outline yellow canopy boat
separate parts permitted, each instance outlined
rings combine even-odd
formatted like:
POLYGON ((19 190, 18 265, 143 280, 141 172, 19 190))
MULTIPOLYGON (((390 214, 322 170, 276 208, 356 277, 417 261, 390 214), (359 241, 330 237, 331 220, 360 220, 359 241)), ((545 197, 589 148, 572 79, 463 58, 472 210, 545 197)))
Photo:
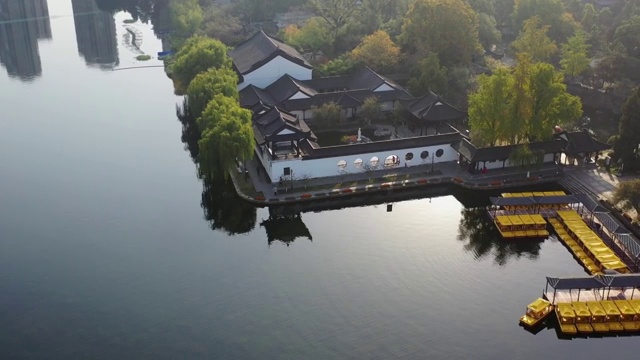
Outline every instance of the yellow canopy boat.
POLYGON ((565 334, 576 334, 577 330, 575 324, 575 313, 570 303, 560 303, 556 305, 556 314, 560 327, 560 331, 565 334))
POLYGON ((590 323, 591 321, 591 313, 585 302, 573 302, 572 306, 576 315, 575 321, 575 325, 578 331, 582 333, 590 333, 594 331, 590 323))
POLYGON ((609 327, 606 321, 606 313, 600 304, 596 301, 590 301, 585 303, 586 304, 591 314, 591 324, 595 332, 609 332, 609 327))
POLYGON ((621 314, 619 310, 615 304, 613 300, 606 300, 604 301, 600 301, 601 305, 607 314, 606 319, 609 326, 610 331, 622 331, 625 329, 620 322, 621 318, 621 314))
POLYGON ((635 331, 640 329, 639 324, 636 320, 636 313, 630 303, 626 300, 614 300, 615 305, 617 306, 620 311, 621 315, 621 323, 625 331, 635 331))
POLYGON ((533 327, 539 324, 543 320, 551 313, 553 309, 553 305, 548 301, 541 298, 538 298, 527 306, 526 313, 520 319, 520 323, 526 326, 533 327))

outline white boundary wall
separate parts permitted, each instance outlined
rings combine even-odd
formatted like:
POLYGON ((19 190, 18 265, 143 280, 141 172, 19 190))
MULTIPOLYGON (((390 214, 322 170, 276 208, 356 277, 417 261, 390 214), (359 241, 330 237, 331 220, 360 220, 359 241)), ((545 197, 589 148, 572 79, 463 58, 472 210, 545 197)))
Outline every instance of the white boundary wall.
POLYGON ((260 159, 273 182, 279 182, 281 175, 284 179, 284 169, 288 167, 292 171, 294 179, 305 178, 315 178, 335 176, 343 174, 361 173, 366 171, 370 166, 370 160, 374 157, 378 157, 378 166, 371 170, 386 170, 391 168, 384 166, 385 159, 392 155, 396 155, 400 160, 399 164, 393 167, 399 167, 421 165, 429 165, 433 162, 435 164, 456 161, 458 160, 458 153, 448 144, 394 150, 382 151, 352 155, 331 157, 305 160, 298 158, 287 160, 275 160, 269 161, 267 155, 260 159), (364 164, 359 168, 355 166, 355 161, 360 158, 364 164), (428 150, 429 155, 425 160, 421 159, 421 153, 428 150), (337 164, 342 160, 346 161, 346 165, 342 170, 337 164), (413 158, 409 161, 405 161, 407 153, 413 153, 413 158), (443 154, 439 157, 435 156, 436 150, 443 149, 443 154))

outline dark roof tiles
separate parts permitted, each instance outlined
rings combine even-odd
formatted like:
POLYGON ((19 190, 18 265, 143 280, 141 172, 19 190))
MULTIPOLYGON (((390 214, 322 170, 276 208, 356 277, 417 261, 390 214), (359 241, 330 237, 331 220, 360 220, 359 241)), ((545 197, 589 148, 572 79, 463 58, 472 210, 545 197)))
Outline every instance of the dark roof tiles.
POLYGON ((290 46, 279 41, 260 30, 250 38, 239 45, 233 50, 229 54, 233 61, 234 65, 239 72, 244 75, 258 68, 277 56, 280 55, 295 63, 310 69, 312 67, 304 58, 300 53, 290 46))

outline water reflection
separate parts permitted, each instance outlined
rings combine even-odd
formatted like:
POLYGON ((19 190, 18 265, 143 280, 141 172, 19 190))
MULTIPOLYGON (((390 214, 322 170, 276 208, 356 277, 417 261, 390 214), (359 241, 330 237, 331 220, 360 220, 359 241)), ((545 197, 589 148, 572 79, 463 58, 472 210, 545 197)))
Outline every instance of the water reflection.
POLYGON ((38 40, 52 38, 47 0, 0 0, 0 62, 6 69, 9 76, 18 78, 23 81, 31 81, 41 76, 42 69, 38 46, 38 40))
POLYGON ((523 257, 534 259, 538 258, 540 250, 541 240, 519 239, 515 241, 504 240, 501 236, 488 216, 484 208, 462 209, 459 227, 458 241, 465 241, 464 249, 473 253, 476 259, 481 259, 486 257, 492 255, 495 263, 501 266, 507 264, 508 260, 513 258, 517 259, 523 257))
POLYGON ((152 22, 155 26, 162 12, 167 6, 170 0, 95 0, 98 7, 101 10, 113 13, 120 11, 125 11, 129 13, 134 20, 139 20, 145 23, 152 22))
POLYGON ((270 215, 268 219, 261 222, 260 226, 265 228, 267 235, 267 241, 270 246, 275 241, 280 241, 288 246, 298 238, 306 238, 312 241, 312 236, 309 230, 303 221, 300 214, 288 215, 281 215, 275 214, 270 208, 270 215))
MULTIPOLYGON (((240 234, 249 232, 254 229, 256 222, 256 207, 253 205, 239 198, 231 181, 227 179, 216 179, 212 181, 203 180, 203 188, 201 205, 203 209, 205 219, 210 223, 210 227, 215 230, 220 230, 230 234, 240 234)), ((182 134, 181 138, 193 161, 197 164, 199 133, 195 121, 191 115, 185 102, 177 108, 177 116, 182 125, 182 134)))
POLYGON ((119 62, 115 19, 111 13, 100 10, 94 0, 72 0, 72 4, 78 51, 85 60, 86 64, 88 65, 110 70, 117 66, 119 62))

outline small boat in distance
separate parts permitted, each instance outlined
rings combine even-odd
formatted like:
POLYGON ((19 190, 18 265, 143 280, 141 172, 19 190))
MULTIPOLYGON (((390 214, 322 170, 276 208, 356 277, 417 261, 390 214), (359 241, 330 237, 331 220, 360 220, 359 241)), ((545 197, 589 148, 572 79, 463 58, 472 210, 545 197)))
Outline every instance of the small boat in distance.
POLYGON ((529 327, 534 327, 542 322, 553 310, 553 305, 548 301, 541 298, 538 298, 530 304, 527 307, 526 313, 520 319, 520 324, 529 327))

